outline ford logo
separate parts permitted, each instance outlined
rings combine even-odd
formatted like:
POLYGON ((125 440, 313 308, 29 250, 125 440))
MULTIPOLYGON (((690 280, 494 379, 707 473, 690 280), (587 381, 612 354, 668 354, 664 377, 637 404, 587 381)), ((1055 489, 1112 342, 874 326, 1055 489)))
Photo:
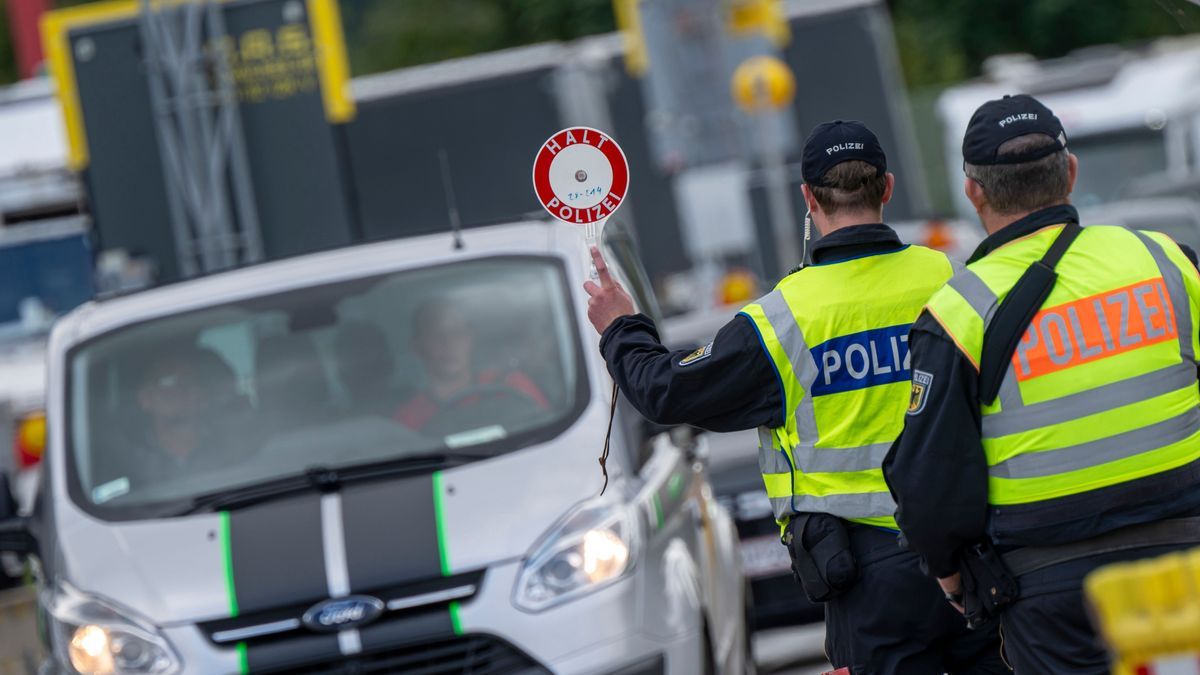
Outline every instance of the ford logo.
POLYGON ((331 632, 360 626, 375 620, 384 611, 384 603, 379 599, 369 596, 357 595, 323 601, 313 606, 303 614, 302 621, 307 627, 317 632, 331 632))

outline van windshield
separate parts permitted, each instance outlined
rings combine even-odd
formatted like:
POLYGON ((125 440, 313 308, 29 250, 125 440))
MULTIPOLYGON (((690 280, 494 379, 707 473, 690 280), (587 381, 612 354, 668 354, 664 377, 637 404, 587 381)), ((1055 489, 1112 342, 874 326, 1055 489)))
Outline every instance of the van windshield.
POLYGON ((1167 168, 1166 144, 1163 132, 1150 129, 1142 129, 1094 135, 1068 139, 1068 149, 1078 157, 1081 168, 1072 195, 1072 202, 1082 208, 1127 197, 1129 188, 1140 178, 1165 172, 1167 168))
POLYGON ((509 257, 459 263, 290 291, 152 320, 94 339, 73 351, 69 368, 70 465, 76 501, 94 513, 129 519, 167 514, 195 497, 245 487, 317 469, 338 469, 448 451, 483 459, 552 437, 570 424, 585 404, 586 390, 575 323, 561 264, 547 258, 509 257))

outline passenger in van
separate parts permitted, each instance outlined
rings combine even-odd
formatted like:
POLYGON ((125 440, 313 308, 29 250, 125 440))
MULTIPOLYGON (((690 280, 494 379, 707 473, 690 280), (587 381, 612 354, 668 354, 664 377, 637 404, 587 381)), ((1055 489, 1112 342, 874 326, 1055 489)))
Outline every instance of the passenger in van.
POLYGON ((465 316, 445 298, 436 297, 420 305, 414 314, 412 343, 413 349, 423 363, 428 382, 426 388, 405 400, 396 411, 395 418, 413 430, 423 430, 435 416, 457 409, 465 410, 480 403, 483 398, 503 396, 527 400, 531 405, 544 410, 549 408, 549 402, 536 384, 525 373, 495 369, 476 370, 473 362, 474 334, 465 316))
POLYGON ((385 333, 374 324, 362 321, 349 321, 344 323, 334 339, 334 365, 338 379, 347 397, 352 414, 389 417, 394 413, 402 397, 394 386, 396 363, 385 333))

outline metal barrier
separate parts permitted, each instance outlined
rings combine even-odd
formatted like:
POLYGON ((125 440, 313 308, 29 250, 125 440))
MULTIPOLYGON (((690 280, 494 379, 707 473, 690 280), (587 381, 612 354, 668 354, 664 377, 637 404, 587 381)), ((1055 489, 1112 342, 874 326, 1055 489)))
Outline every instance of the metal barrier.
POLYGON ((34 675, 44 656, 43 648, 38 637, 36 617, 36 597, 33 587, 23 587, 0 592, 0 675, 34 675))

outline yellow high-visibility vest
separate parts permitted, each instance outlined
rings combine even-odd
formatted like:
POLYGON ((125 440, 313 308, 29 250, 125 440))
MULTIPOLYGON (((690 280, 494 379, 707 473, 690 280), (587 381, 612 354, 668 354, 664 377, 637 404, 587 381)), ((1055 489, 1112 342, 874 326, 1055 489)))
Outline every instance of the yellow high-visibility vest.
POLYGON ((932 294, 952 276, 954 267, 944 254, 916 245, 828 264, 811 265, 783 279, 772 292, 741 310, 753 323, 776 370, 784 396, 783 425, 775 429, 760 428, 760 467, 776 519, 782 524, 794 513, 823 512, 861 523, 896 529, 895 505, 882 476, 882 460, 901 429, 911 390, 907 339, 910 326, 932 294))
MULTIPOLYGON (((1023 336, 1005 374, 996 401, 981 407, 982 441, 989 469, 989 502, 996 507, 1041 502, 1095 490, 1174 469, 1200 458, 1200 393, 1197 386, 1195 323, 1200 292, 1200 276, 1176 244, 1165 235, 1110 226, 1086 226, 1057 266, 1057 284, 1023 336)), ((930 300, 927 309, 978 370, 984 333, 1000 303, 1029 265, 1040 259, 1063 226, 1051 225, 1000 247, 960 272, 930 300)))

